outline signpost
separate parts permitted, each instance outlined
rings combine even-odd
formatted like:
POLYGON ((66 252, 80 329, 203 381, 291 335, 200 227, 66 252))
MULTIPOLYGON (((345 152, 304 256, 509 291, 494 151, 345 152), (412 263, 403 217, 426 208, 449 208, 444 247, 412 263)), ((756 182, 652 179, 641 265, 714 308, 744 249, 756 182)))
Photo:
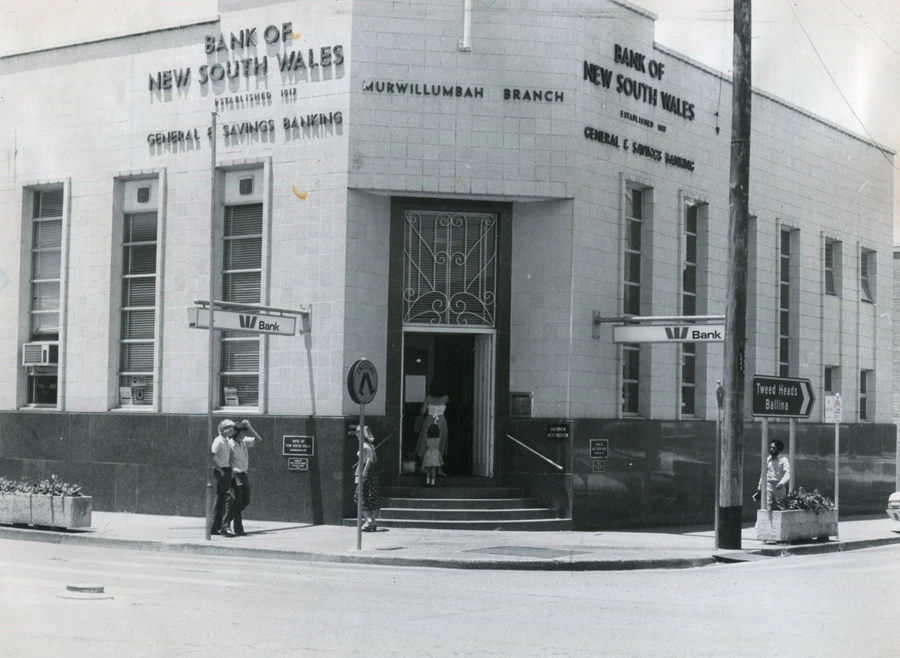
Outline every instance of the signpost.
MULTIPOLYGON (((220 330, 241 331, 262 334, 271 334, 292 336, 296 334, 296 317, 246 311, 230 311, 216 309, 215 314, 215 328, 220 330)), ((210 312, 208 308, 201 308, 193 307, 188 309, 189 328, 208 328, 210 312)))
POLYGON ((788 489, 793 490, 793 481, 797 475, 794 467, 795 441, 795 426, 797 418, 809 418, 814 405, 815 399, 810 381, 806 379, 754 375, 752 379, 752 416, 762 417, 761 447, 760 508, 764 510, 768 508, 768 501, 766 477, 766 455, 768 447, 768 417, 790 418, 789 437, 789 460, 791 468, 791 483, 788 489))
MULTIPOLYGON (((842 416, 841 396, 837 392, 834 396, 833 408, 834 426, 834 447, 835 457, 834 480, 834 508, 837 516, 839 517, 838 507, 839 505, 839 479, 840 457, 840 450, 839 429, 842 416)), ((839 523, 835 538, 839 540, 839 523)))
MULTIPOLYGON (((249 333, 292 336, 296 334, 297 315, 308 318, 310 312, 306 309, 292 310, 265 306, 219 301, 196 300, 194 308, 188 308, 189 327, 208 330, 209 363, 208 368, 208 407, 207 412, 209 441, 213 441, 213 408, 215 404, 215 360, 213 356, 215 347, 214 330, 225 330, 249 333)), ((205 539, 211 540, 212 504, 212 467, 211 454, 208 449, 207 460, 206 514, 205 539)), ((236 390, 230 387, 223 387, 227 405, 239 403, 236 390)), ((216 244, 214 229, 210 238, 210 268, 214 261, 216 244)), ((215 216, 216 199, 214 183, 211 194, 211 217, 215 216)), ((210 300, 213 300, 215 288, 214 277, 210 275, 210 300)), ((212 168, 215 173, 215 140, 213 140, 212 153, 212 168)), ((215 135, 215 113, 213 113, 213 135, 215 135)))
POLYGON ((815 399, 810 381, 806 379, 760 376, 755 374, 752 380, 752 415, 763 417, 809 418, 815 399))
MULTIPOLYGON (((360 406, 360 415, 357 431, 359 448, 358 453, 361 461, 364 451, 365 405, 373 400, 377 391, 378 383, 377 371, 373 363, 363 358, 357 360, 350 366, 347 377, 348 392, 352 400, 360 406)), ((362 492, 363 480, 362 473, 363 469, 358 466, 357 499, 357 550, 361 550, 362 512, 362 492)))
POLYGON ((696 342, 724 342, 724 324, 709 324, 647 325, 627 324, 613 327, 613 343, 669 342, 673 343, 696 342))

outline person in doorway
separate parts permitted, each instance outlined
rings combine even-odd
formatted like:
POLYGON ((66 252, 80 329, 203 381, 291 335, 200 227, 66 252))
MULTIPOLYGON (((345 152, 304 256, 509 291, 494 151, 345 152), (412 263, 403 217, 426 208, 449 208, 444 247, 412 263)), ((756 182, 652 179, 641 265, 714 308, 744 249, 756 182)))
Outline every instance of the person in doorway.
POLYGON ((425 480, 426 486, 435 487, 435 480, 438 469, 442 466, 443 462, 440 446, 441 446, 440 429, 437 424, 430 424, 426 431, 427 438, 425 443, 426 447, 423 458, 423 467, 426 473, 425 480))
POLYGON ((758 491, 752 497, 754 501, 759 501, 764 483, 767 491, 767 507, 771 509, 773 500, 782 500, 786 495, 791 476, 791 468, 788 458, 781 454, 784 448, 782 440, 774 439, 769 445, 766 472, 764 476, 766 482, 761 475, 758 491))
MULTIPOLYGON (((429 385, 427 393, 422 405, 421 413, 423 417, 422 428, 420 432, 416 448, 417 456, 424 459, 426 449, 427 431, 430 426, 435 425, 440 429, 440 454, 443 458, 447 455, 448 428, 445 416, 446 407, 449 402, 449 396, 445 394, 441 383, 436 379, 432 379, 429 385)), ((437 475, 447 477, 440 465, 437 470, 437 475)))
POLYGON ((358 504, 361 489, 362 503, 362 511, 366 520, 361 529, 366 532, 375 532, 377 528, 377 518, 382 504, 379 477, 376 465, 377 459, 374 444, 374 437, 367 424, 364 428, 364 439, 362 447, 362 452, 358 454, 359 459, 356 468, 354 502, 358 504))
POLYGON ((233 520, 233 530, 235 535, 240 536, 246 535, 243 526, 242 513, 250 503, 249 461, 248 448, 256 446, 263 440, 247 419, 234 426, 234 431, 229 439, 231 450, 230 462, 232 469, 232 478, 233 512, 230 520, 233 520))
POLYGON ((231 484, 232 477, 231 458, 232 450, 228 439, 235 433, 235 423, 229 419, 225 419, 218 424, 218 435, 212 442, 211 449, 216 487, 215 505, 211 527, 211 534, 231 535, 226 526, 233 512, 234 501, 231 484))

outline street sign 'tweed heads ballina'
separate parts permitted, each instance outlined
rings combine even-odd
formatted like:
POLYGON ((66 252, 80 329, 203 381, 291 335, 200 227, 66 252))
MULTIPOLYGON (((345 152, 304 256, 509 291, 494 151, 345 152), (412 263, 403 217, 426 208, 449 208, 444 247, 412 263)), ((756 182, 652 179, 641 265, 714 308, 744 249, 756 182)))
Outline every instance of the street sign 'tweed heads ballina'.
POLYGON ((814 405, 815 399, 810 381, 805 379, 758 376, 754 376, 752 380, 752 415, 764 417, 808 418, 814 405))

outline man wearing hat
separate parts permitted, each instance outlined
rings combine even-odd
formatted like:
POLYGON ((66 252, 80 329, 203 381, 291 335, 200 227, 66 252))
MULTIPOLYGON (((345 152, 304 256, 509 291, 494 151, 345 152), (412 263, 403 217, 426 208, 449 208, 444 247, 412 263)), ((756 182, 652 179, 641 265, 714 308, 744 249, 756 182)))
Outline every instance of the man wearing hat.
POLYGON ((242 421, 233 428, 234 430, 228 440, 231 451, 230 456, 230 464, 232 468, 232 487, 233 505, 231 514, 226 514, 226 524, 233 519, 234 534, 238 536, 246 535, 242 522, 242 512, 250 503, 249 459, 248 448, 256 445, 263 440, 247 419, 242 421))
POLYGON ((211 447, 216 488, 215 504, 211 530, 211 534, 230 535, 227 527, 233 513, 234 501, 232 490, 232 470, 231 461, 232 449, 228 439, 235 434, 235 423, 228 418, 220 422, 218 426, 218 435, 213 441, 211 447))

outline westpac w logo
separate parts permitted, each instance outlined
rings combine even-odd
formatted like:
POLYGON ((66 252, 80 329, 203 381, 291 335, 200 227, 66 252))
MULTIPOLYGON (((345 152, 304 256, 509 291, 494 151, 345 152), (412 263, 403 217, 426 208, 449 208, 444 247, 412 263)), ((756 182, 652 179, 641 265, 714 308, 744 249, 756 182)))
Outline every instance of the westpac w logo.
POLYGON ((246 329, 255 329, 257 323, 258 317, 250 315, 245 315, 241 314, 239 317, 240 327, 246 329))
POLYGON ((665 327, 666 336, 670 340, 683 340, 687 337, 688 333, 688 327, 665 327))

